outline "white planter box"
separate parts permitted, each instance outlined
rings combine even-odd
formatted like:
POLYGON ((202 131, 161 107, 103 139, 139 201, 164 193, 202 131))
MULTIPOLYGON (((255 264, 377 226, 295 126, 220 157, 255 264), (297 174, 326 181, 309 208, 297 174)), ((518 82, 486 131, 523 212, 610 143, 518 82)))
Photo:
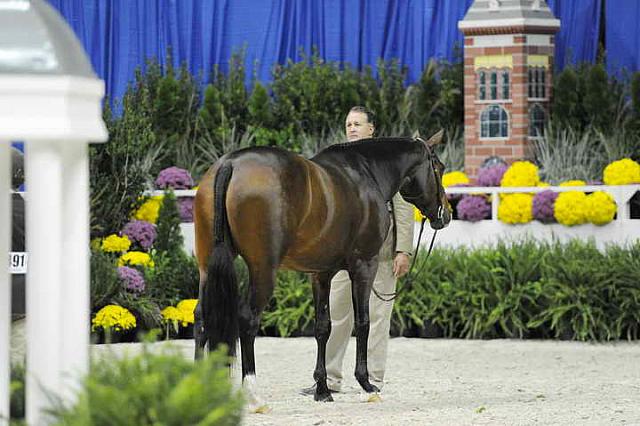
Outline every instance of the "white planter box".
MULTIPOLYGON (((539 241, 551 241, 555 240, 566 242, 572 239, 578 239, 583 240, 594 239, 599 249, 603 248, 608 244, 626 244, 636 242, 640 237, 640 220, 615 221, 603 226, 587 224, 570 227, 558 224, 545 224, 535 221, 527 224, 517 225, 510 225, 498 221, 486 220, 474 223, 465 221, 455 220, 446 228, 437 233, 435 247, 444 246, 457 247, 461 246, 472 247, 491 245, 501 241, 515 240, 525 238, 532 238, 539 241)), ((433 231, 426 225, 420 245, 429 245, 433 231)), ((419 232, 419 222, 414 233, 416 240, 419 232)))

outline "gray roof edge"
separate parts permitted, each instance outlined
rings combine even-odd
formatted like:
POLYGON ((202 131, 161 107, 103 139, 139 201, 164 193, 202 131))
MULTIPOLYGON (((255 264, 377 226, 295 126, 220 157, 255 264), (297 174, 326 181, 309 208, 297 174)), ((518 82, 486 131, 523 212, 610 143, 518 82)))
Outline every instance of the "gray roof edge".
POLYGON ((45 28, 54 47, 59 64, 58 69, 58 74, 67 75, 73 75, 93 78, 97 78, 86 52, 73 31, 57 10, 56 10, 44 0, 31 0, 34 11, 41 20, 45 28))
POLYGON ((526 0, 524 3, 522 0, 501 0, 498 8, 493 9, 489 7, 489 0, 474 0, 474 1, 461 21, 469 21, 480 20, 484 21, 490 19, 500 19, 521 17, 528 19, 557 19, 545 0, 540 0, 540 8, 532 8, 533 1, 526 0))

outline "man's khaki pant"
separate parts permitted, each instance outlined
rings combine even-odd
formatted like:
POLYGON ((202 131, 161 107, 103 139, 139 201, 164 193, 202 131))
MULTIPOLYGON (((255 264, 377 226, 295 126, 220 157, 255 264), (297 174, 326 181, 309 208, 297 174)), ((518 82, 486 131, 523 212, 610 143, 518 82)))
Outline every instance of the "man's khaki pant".
MULTIPOLYGON (((351 281, 346 270, 340 270, 331 281, 330 299, 331 331, 327 344, 326 355, 327 381, 329 388, 336 391, 341 389, 343 379, 342 366, 344 356, 354 325, 354 313, 352 303, 351 281)), ((372 291, 369 302, 370 324, 370 330, 368 340, 368 370, 371 383, 382 389, 385 371, 390 323, 393 305, 393 301, 381 301, 372 291)), ((391 293, 395 291, 396 279, 393 274, 393 260, 385 260, 380 262, 373 286, 380 293, 391 293)))

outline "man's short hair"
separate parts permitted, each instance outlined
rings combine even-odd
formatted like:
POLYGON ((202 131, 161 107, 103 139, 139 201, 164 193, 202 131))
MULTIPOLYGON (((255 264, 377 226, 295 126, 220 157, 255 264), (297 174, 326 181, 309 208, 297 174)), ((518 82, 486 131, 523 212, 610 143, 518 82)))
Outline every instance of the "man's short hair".
POLYGON ((375 115, 372 111, 367 108, 363 106, 355 106, 351 108, 349 112, 354 112, 366 114, 368 123, 372 124, 375 128, 376 123, 375 120, 375 115))

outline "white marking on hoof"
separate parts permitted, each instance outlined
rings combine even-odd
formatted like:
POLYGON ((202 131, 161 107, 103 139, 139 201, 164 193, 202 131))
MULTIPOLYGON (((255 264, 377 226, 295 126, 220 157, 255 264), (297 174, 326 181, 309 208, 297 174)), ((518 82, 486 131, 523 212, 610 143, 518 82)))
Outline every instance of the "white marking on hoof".
POLYGON ((249 406, 249 410, 251 413, 260 414, 267 414, 271 412, 273 408, 265 404, 264 405, 256 406, 249 406))
POLYGON ((379 393, 375 392, 369 393, 365 392, 361 392, 360 397, 361 402, 366 403, 378 403, 382 402, 382 399, 379 393))
POLYGON ((243 387, 245 395, 247 401, 247 405, 249 412, 254 413, 265 414, 271 412, 271 408, 267 404, 258 394, 257 389, 257 381, 255 375, 246 375, 243 381, 243 387))

